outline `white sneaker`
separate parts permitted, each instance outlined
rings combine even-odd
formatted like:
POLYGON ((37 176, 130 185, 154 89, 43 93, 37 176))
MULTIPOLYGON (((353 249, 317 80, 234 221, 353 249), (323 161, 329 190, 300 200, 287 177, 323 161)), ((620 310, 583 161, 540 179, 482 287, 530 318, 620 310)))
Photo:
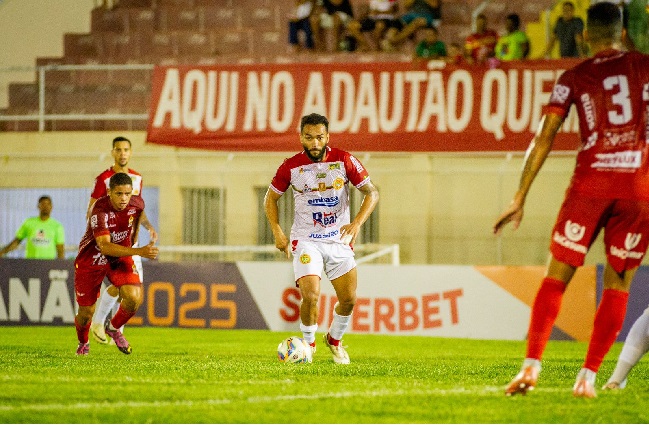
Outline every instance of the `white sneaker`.
POLYGON ((328 340, 328 334, 324 334, 324 342, 326 346, 330 349, 333 355, 333 359, 335 363, 340 364, 350 364, 350 360, 349 356, 346 351, 342 345, 342 341, 341 340, 338 346, 330 344, 328 340))
POLYGON ((627 383, 627 379, 624 379, 623 381, 619 383, 614 381, 610 381, 610 379, 602 388, 602 390, 620 390, 625 388, 627 383))
POLYGON ((90 331, 94 339, 98 342, 102 344, 107 344, 108 342, 108 338, 105 332, 103 324, 92 322, 90 327, 90 331))
POLYGON ((592 398, 596 398, 595 385, 596 374, 595 372, 585 368, 582 368, 577 376, 576 381, 573 387, 573 394, 575 397, 592 398))

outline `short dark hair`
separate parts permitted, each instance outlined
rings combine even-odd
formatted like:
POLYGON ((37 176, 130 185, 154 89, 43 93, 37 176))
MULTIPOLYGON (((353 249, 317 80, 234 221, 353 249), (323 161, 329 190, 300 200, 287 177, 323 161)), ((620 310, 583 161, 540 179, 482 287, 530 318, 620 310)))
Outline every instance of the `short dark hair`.
POLYGON ((563 4, 564 8, 566 6, 570 6, 574 11, 575 7, 574 4, 570 1, 565 1, 563 4))
POLYGON ((129 146, 131 146, 131 141, 128 139, 122 136, 118 136, 113 139, 112 144, 113 148, 115 148, 116 143, 121 142, 128 142, 129 146))
POLYGON ((132 187, 132 180, 130 176, 128 174, 124 173, 115 173, 110 179, 109 184, 109 188, 112 189, 116 187, 116 186, 125 185, 131 185, 132 187))
POLYGON ((587 22, 586 27, 589 38, 593 41, 610 41, 615 40, 621 36, 622 28, 622 17, 618 6, 609 2, 603 2, 595 4, 588 9, 587 14, 587 22))
POLYGON ((513 23, 514 27, 514 29, 519 29, 520 27, 520 18, 518 14, 512 13, 514 14, 511 14, 507 15, 506 19, 511 21, 513 23))
POLYGON ((51 197, 47 195, 42 195, 44 196, 39 197, 38 202, 39 203, 45 200, 50 200, 48 201, 52 202, 51 197))
POLYGON ((328 133, 328 127, 329 123, 328 119, 324 116, 316 113, 312 113, 301 118, 300 129, 301 133, 306 125, 316 125, 323 124, 328 133))

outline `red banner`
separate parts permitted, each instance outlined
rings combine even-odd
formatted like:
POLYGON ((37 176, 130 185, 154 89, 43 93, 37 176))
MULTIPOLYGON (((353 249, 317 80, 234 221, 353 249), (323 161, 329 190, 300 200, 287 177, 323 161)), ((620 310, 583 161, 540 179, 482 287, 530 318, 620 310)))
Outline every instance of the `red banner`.
MULTIPOLYGON (((315 111, 329 118, 332 145, 350 151, 409 151, 432 152, 523 151, 527 148, 540 120, 544 105, 548 103, 554 81, 562 72, 578 63, 573 60, 532 60, 513 63, 504 63, 496 68, 444 66, 437 68, 402 62, 344 63, 327 64, 311 63, 214 66, 173 66, 155 67, 147 139, 149 143, 228 151, 295 151, 300 149, 298 135, 300 117, 315 111)), ((571 112, 555 141, 554 150, 575 150, 578 145, 578 125, 576 115, 571 112)))

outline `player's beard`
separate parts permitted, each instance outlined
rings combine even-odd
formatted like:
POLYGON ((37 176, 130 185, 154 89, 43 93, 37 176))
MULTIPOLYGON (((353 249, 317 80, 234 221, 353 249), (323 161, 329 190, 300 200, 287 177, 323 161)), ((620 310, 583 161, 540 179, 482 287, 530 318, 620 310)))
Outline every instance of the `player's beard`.
POLYGON ((308 158, 315 162, 320 162, 323 158, 325 154, 327 145, 324 145, 320 151, 315 155, 312 154, 312 151, 304 147, 304 150, 308 158))

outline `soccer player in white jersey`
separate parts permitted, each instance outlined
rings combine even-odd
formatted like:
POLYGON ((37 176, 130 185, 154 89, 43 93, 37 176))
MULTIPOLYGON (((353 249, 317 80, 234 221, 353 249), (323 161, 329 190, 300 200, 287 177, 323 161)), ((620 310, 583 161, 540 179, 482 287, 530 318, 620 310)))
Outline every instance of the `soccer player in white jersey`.
MULTIPOLYGON (((142 176, 136 171, 127 167, 132 153, 131 140, 120 136, 113 139, 111 154, 114 160, 113 165, 96 177, 92 193, 90 197, 87 214, 88 218, 97 199, 107 195, 110 178, 117 173, 126 173, 132 178, 133 196, 142 197, 142 176)), ((115 314, 119 306, 119 289, 111 283, 101 295, 94 315, 90 329, 93 336, 98 342, 105 344, 109 342, 104 329, 105 322, 111 312, 115 314)), ((149 231, 150 240, 155 243, 157 239, 157 232, 143 211, 139 224, 149 231)), ((133 259, 139 274, 141 281, 143 281, 143 271, 141 257, 136 255, 133 259)), ((135 242, 133 247, 137 247, 137 228, 134 237, 135 242)), ((122 327, 119 332, 124 332, 122 327)))
POLYGON ((338 300, 334 308, 334 317, 328 332, 324 337, 324 342, 331 350, 334 362, 341 364, 350 364, 349 356, 340 342, 349 325, 356 298, 357 272, 352 248, 361 227, 376 206, 379 199, 378 191, 371 181, 366 170, 357 158, 345 151, 329 147, 328 121, 326 117, 315 113, 301 117, 300 138, 304 151, 286 159, 278 169, 265 196, 265 211, 273 233, 276 247, 290 258, 292 253, 296 284, 300 289, 302 300, 300 308, 301 329, 304 338, 315 353, 315 336, 317 329, 318 305, 322 268, 334 287, 338 300), (277 201, 291 187, 295 202, 295 212, 289 240, 280 226, 277 201), (350 221, 348 181, 365 195, 358 214, 350 221))

